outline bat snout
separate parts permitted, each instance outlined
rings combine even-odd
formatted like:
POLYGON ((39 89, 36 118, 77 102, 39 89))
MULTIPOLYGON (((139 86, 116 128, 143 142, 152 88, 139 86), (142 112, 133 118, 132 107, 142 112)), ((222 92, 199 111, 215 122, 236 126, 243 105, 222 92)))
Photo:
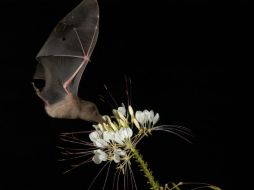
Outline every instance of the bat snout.
POLYGON ((80 118, 80 119, 88 121, 97 122, 95 123, 100 123, 104 122, 104 121, 98 110, 97 106, 93 103, 88 101, 81 100, 80 118))

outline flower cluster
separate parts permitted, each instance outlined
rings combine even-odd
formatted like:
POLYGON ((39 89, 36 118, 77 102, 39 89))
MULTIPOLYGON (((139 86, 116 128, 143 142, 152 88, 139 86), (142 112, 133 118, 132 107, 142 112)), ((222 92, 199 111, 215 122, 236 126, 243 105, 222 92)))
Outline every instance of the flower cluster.
MULTIPOLYGON (((104 122, 93 126, 95 130, 89 133, 90 142, 85 141, 83 138, 83 134, 87 132, 66 133, 61 136, 63 141, 70 143, 74 143, 80 146, 89 146, 88 151, 82 148, 75 148, 71 147, 67 148, 63 148, 63 154, 71 157, 63 160, 83 159, 85 157, 90 157, 86 160, 73 165, 69 170, 65 171, 68 172, 82 165, 91 161, 91 160, 96 164, 106 162, 102 169, 109 163, 114 162, 118 171, 114 174, 114 179, 117 178, 116 189, 119 189, 119 177, 122 172, 124 179, 123 187, 126 189, 125 183, 129 176, 132 176, 128 179, 131 181, 131 187, 136 186, 134 176, 131 167, 131 163, 132 159, 136 160, 147 178, 152 190, 153 189, 164 189, 154 178, 146 163, 143 159, 142 156, 136 148, 137 145, 143 137, 150 135, 156 131, 163 131, 177 136, 189 142, 187 137, 191 135, 190 130, 184 127, 175 125, 156 125, 159 119, 159 114, 147 110, 134 112, 131 106, 126 107, 123 105, 120 107, 113 110, 113 114, 111 117, 107 116, 103 116, 104 122)), ((166 186, 165 189, 169 189, 166 186)), ((108 171, 107 176, 108 178, 108 171)))
MULTIPOLYGON (((94 150, 93 163, 99 164, 103 161, 113 161, 116 163, 127 163, 133 155, 132 150, 136 145, 144 136, 147 132, 151 132, 151 128, 156 124, 159 119, 159 113, 154 114, 153 110, 149 111, 148 110, 140 111, 136 111, 135 114, 131 106, 128 106, 128 112, 124 105, 113 111, 113 117, 103 116, 105 122, 94 126, 95 130, 89 134, 89 138, 93 143, 93 145, 98 149, 94 150)), ((118 165, 121 166, 121 164, 118 165)))

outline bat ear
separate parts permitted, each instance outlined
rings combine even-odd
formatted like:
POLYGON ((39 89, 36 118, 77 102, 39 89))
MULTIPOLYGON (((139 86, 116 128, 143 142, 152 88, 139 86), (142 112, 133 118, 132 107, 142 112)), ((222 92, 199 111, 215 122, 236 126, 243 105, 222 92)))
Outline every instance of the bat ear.
POLYGON ((39 90, 40 92, 42 88, 43 89, 45 85, 45 72, 44 68, 40 62, 37 66, 36 71, 33 77, 33 84, 34 88, 38 91, 39 90))
POLYGON ((39 90, 39 92, 44 88, 45 84, 45 80, 39 79, 34 79, 32 83, 32 84, 34 88, 38 93, 39 90))

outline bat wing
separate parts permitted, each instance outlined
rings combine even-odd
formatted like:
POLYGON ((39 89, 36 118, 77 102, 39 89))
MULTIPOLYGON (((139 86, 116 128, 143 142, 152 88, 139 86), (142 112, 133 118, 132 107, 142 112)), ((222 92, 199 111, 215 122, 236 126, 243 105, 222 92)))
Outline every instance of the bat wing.
POLYGON ((98 35, 99 13, 98 5, 96 0, 84 0, 58 23, 41 49, 36 57, 39 62, 33 79, 40 79, 45 80, 45 87, 39 92, 39 96, 48 104, 53 104, 58 102, 64 98, 68 94, 77 95, 78 91, 79 82, 91 55, 96 43, 98 35))

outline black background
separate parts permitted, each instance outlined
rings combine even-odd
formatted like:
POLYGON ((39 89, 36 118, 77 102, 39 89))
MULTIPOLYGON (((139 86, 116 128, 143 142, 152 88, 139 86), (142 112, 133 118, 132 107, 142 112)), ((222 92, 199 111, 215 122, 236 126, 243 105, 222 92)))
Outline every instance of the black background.
MULTIPOLYGON (((247 1, 225 3, 227 2, 169 1, 134 1, 100 0, 100 32, 98 41, 92 57, 92 62, 87 68, 80 84, 80 97, 96 102, 99 108, 103 114, 110 114, 110 107, 99 100, 98 95, 101 94, 107 97, 103 85, 106 84, 119 103, 127 100, 124 96, 125 85, 124 74, 128 75, 132 80, 132 104, 135 109, 153 109, 161 114, 160 124, 174 124, 186 126, 193 131, 194 137, 192 146, 173 136, 161 133, 156 134, 145 140, 138 146, 154 173, 163 184, 169 181, 190 181, 211 183, 219 186, 223 189, 234 189, 237 185, 234 176, 239 166, 232 159, 236 153, 234 143, 238 129, 234 124, 235 120, 234 115, 238 101, 239 81, 242 66, 248 53, 246 45, 248 40, 249 17, 247 7, 247 1)), ((37 97, 32 88, 31 83, 36 64, 35 56, 46 39, 52 29, 61 18, 80 2, 76 0, 58 0, 16 1, 0 2, 1 10, 1 132, 1 177, 0 189, 70 189, 77 190, 86 189, 100 167, 92 164, 86 165, 67 175, 62 175, 66 165, 57 161, 59 157, 59 151, 56 147, 59 142, 58 136, 60 132, 85 129, 91 129, 91 124, 81 121, 59 120, 50 118, 45 114, 41 100, 37 97)), ((142 181, 142 176, 137 175, 141 189, 148 189, 142 181)), ((103 176, 98 182, 103 181, 103 176)))

